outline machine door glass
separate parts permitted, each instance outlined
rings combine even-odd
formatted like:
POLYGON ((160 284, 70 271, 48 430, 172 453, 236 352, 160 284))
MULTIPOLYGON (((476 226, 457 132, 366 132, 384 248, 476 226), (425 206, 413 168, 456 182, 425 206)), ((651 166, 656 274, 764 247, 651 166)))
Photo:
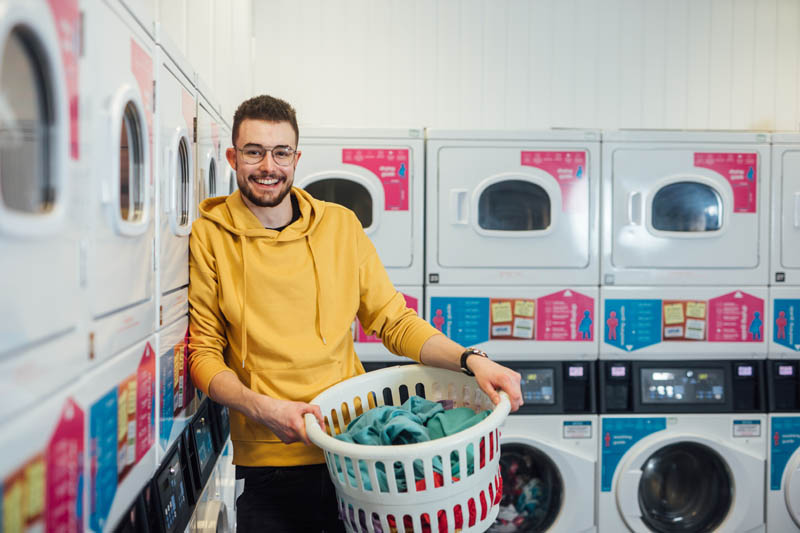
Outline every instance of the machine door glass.
POLYGON ((547 531, 555 521, 563 505, 564 487, 561 475, 552 459, 541 451, 529 445, 518 443, 504 443, 501 449, 500 465, 503 482, 503 494, 497 519, 488 531, 496 533, 535 533, 547 531))
POLYGON ((22 213, 43 214, 52 210, 57 199, 50 161, 56 140, 52 138, 54 117, 53 98, 43 65, 46 60, 32 36, 22 29, 14 29, 3 46, 0 73, 0 90, 4 103, 3 116, 0 120, 0 196, 5 208, 22 213))
POLYGON ((781 214, 780 227, 780 264, 786 268, 800 268, 800 246, 796 243, 800 242, 800 150, 793 150, 783 153, 781 179, 780 184, 775 186, 781 186, 780 197, 781 206, 780 210, 781 214))
POLYGON ((235 171, 231 169, 229 172, 229 185, 228 194, 232 194, 236 190, 237 186, 237 182, 236 175, 235 171))
POLYGON ((650 456, 642 467, 642 475, 639 482, 638 498, 643 522, 653 531, 660 533, 691 532, 709 532, 715 530, 729 512, 733 498, 732 476, 725 462, 718 453, 706 446, 695 442, 679 442, 661 448, 650 456))
MULTIPOLYGON (((759 249, 759 233, 766 215, 758 210, 758 199, 765 191, 758 188, 759 181, 748 178, 749 172, 736 182, 728 173, 695 163, 695 151, 679 149, 633 149, 621 148, 613 151, 610 191, 611 204, 611 260, 615 268, 693 269, 725 270, 758 267, 764 255, 759 249)), ((759 176, 757 162, 751 168, 752 176, 759 176)))
POLYGON ((508 231, 534 231, 547 229, 551 222, 551 199, 545 189, 535 183, 519 180, 505 180, 490 185, 481 192, 478 202, 478 226, 485 230, 508 231))
POLYGON ((655 194, 652 204, 652 227, 658 231, 681 232, 711 232, 720 230, 722 226, 722 215, 723 209, 721 196, 715 189, 708 185, 690 181, 683 181, 670 184, 662 188, 655 194))
POLYGON ((586 269, 590 262, 590 220, 595 188, 586 169, 589 153, 583 150, 536 150, 521 143, 516 147, 443 147, 438 150, 437 174, 426 179, 436 180, 436 196, 427 201, 436 201, 436 214, 428 217, 428 224, 436 224, 436 255, 439 266, 455 268, 586 269), (548 158, 576 157, 581 156, 581 165, 558 161, 549 162, 548 158))
POLYGON ((305 186, 305 190, 318 199, 339 204, 353 210, 365 230, 370 228, 373 223, 373 199, 366 187, 352 180, 333 177, 315 181, 305 186))
POLYGON ((208 197, 216 197, 216 178, 217 180, 216 171, 216 161, 213 157, 209 160, 208 175, 208 197))
POLYGON ((143 221, 145 213, 144 209, 145 205, 146 184, 144 166, 144 153, 143 142, 144 134, 139 112, 133 102, 129 102, 125 108, 121 123, 119 149, 120 153, 119 162, 119 216, 122 221, 129 223, 139 223, 143 221))
POLYGON ((189 224, 190 210, 190 186, 191 188, 189 145, 186 137, 181 137, 179 141, 176 173, 177 200, 176 211, 176 221, 178 226, 184 227, 189 224))

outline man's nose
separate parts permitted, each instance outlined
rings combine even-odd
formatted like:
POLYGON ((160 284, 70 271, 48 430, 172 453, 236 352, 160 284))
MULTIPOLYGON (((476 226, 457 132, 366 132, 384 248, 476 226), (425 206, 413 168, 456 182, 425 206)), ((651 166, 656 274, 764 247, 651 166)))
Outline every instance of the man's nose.
POLYGON ((272 172, 277 170, 278 166, 274 160, 273 155, 271 151, 267 151, 264 156, 264 157, 260 163, 259 168, 266 172, 272 172))

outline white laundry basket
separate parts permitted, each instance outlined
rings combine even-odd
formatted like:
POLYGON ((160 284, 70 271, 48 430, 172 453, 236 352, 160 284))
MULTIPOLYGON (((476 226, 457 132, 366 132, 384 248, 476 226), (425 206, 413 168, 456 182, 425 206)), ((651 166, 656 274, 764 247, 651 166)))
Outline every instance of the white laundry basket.
POLYGON ((344 381, 326 390, 309 403, 319 405, 330 431, 337 434, 344 430, 349 422, 364 411, 382 405, 399 405, 409 396, 420 395, 432 401, 452 400, 455 407, 471 407, 476 410, 494 409, 489 416, 477 424, 456 434, 423 443, 391 446, 370 446, 339 441, 321 428, 313 415, 305 414, 306 430, 311 441, 324 451, 329 473, 336 489, 339 508, 347 530, 354 533, 400 532, 406 531, 440 533, 446 530, 442 526, 446 520, 448 533, 485 531, 494 521, 499 510, 500 467, 499 427, 510 411, 510 399, 501 391, 501 402, 495 407, 473 378, 460 373, 421 365, 402 365, 371 372, 344 381), (405 491, 399 490, 395 471, 401 464, 406 484, 405 491), (385 472, 385 483, 379 483, 378 470, 385 472), (441 476, 434 476, 434 464, 441 467, 441 476), (459 464, 456 476, 452 463, 459 464), (363 468, 369 476, 361 475, 363 468))

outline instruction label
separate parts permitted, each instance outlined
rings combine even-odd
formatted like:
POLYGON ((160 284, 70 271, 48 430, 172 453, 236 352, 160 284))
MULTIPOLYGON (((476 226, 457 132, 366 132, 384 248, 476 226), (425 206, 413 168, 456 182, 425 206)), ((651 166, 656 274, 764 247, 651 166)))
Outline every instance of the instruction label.
POLYGON ((734 202, 733 209, 735 213, 755 213, 757 209, 757 200, 756 195, 757 191, 758 153, 715 153, 699 152, 694 154, 694 166, 710 169, 724 177, 730 184, 733 192, 734 202))
POLYGON ((537 168, 551 175, 559 186, 562 194, 562 208, 563 212, 588 213, 588 202, 587 153, 583 151, 521 151, 521 165, 537 168))
POLYGON ((344 148, 342 152, 342 162, 362 167, 373 173, 382 182, 385 198, 385 211, 407 211, 409 207, 409 180, 410 164, 409 150, 392 148, 380 149, 356 149, 344 148))

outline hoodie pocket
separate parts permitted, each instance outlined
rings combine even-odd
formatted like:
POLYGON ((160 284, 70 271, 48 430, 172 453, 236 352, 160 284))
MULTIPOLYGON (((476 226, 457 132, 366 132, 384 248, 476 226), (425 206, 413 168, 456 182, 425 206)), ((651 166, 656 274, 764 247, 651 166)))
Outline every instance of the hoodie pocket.
MULTIPOLYGON (((250 388, 255 392, 269 396, 274 399, 308 402, 324 390, 344 379, 341 369, 342 365, 338 362, 332 362, 308 368, 282 369, 262 369, 250 371, 250 388)), ((271 442, 280 442, 280 439, 267 427, 243 416, 240 431, 235 431, 232 426, 232 439, 237 440, 271 442)))

